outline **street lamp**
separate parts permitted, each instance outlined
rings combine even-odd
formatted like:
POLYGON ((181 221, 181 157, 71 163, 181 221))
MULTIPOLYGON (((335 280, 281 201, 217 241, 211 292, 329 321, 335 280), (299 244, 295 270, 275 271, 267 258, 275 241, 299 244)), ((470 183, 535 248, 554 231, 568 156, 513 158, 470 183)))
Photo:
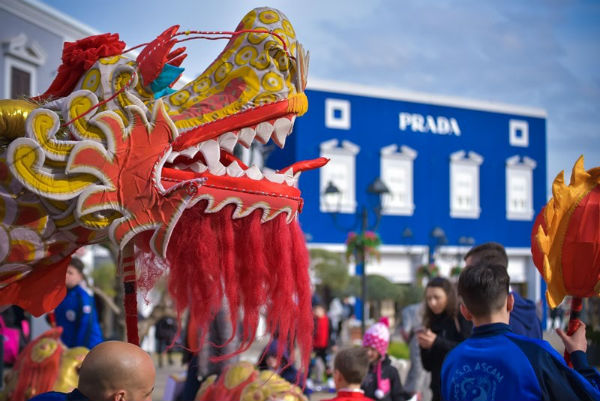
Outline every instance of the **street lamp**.
MULTIPOLYGON (((377 196, 378 200, 378 204, 374 208, 375 218, 375 222, 373 226, 369 227, 367 206, 363 205, 361 208, 360 221, 360 235, 364 236, 365 232, 369 230, 375 231, 379 224, 382 213, 381 199, 382 195, 389 193, 389 189, 378 176, 367 188, 367 192, 377 196)), ((364 335, 365 331, 366 305, 367 297, 366 262, 364 245, 362 241, 356 250, 356 275, 361 276, 361 296, 362 300, 356 300, 361 305, 356 305, 356 310, 360 312, 361 328, 364 335)), ((322 194, 331 200, 334 195, 340 197, 342 193, 338 187, 330 180, 322 194)), ((351 231, 354 227, 348 228, 339 227, 336 221, 336 214, 339 209, 331 210, 328 206, 328 210, 334 221, 336 227, 341 228, 345 231, 351 231)))
MULTIPOLYGON (((461 236, 458 241, 461 246, 463 247, 467 247, 470 249, 475 243, 475 239, 472 237, 461 236)), ((463 256, 462 258, 463 253, 461 248, 459 251, 459 260, 458 264, 459 266, 462 262, 463 256)))
POLYGON ((435 241, 429 253, 429 264, 431 264, 433 259, 433 255, 436 251, 438 247, 442 245, 447 243, 447 239, 444 231, 441 227, 437 226, 431 231, 431 236, 435 241))

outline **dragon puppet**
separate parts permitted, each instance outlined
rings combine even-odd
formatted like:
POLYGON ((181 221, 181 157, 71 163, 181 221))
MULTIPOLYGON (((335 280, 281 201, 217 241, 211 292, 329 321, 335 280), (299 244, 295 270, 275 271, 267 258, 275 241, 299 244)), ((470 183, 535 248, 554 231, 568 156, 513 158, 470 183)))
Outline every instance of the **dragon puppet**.
POLYGON ((226 298, 234 327, 240 321, 242 336, 240 352, 252 344, 260 313, 265 313, 268 331, 285 346, 299 345, 304 363, 308 362, 312 330, 308 260, 304 237, 296 220, 303 203, 296 183, 301 172, 323 166, 327 159, 301 161, 275 172, 247 166, 233 154, 236 143, 248 148, 255 141, 283 146, 296 118, 307 111, 306 85, 308 57, 287 17, 276 9, 260 8, 248 12, 233 32, 180 31, 175 25, 141 48, 138 57, 132 58, 117 34, 104 34, 65 44, 57 77, 45 93, 31 100, 0 100, 0 304, 18 304, 37 316, 54 308, 65 295, 65 271, 72 253, 82 246, 109 240, 120 251, 119 262, 124 284, 128 341, 138 343, 136 288, 151 288, 159 274, 168 268, 168 288, 179 314, 188 308, 205 329, 226 298), (178 90, 171 89, 184 70, 180 67, 187 49, 176 45, 187 40, 216 37, 229 40, 223 51, 202 74, 178 90))

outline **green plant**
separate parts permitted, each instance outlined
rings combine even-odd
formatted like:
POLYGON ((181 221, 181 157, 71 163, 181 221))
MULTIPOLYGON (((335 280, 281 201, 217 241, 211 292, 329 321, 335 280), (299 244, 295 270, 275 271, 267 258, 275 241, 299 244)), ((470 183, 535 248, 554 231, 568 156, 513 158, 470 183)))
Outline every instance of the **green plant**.
MULTIPOLYGON (((391 282, 386 278, 380 275, 367 275, 366 279, 367 283, 367 299, 370 301, 382 301, 387 300, 400 301, 402 294, 402 290, 400 286, 391 282)), ((361 276, 354 276, 350 278, 349 295, 354 294, 360 294, 362 290, 361 276)))
POLYGON ((430 279, 439 275, 439 267, 436 265, 432 263, 428 264, 427 264, 419 266, 416 272, 417 279, 420 284, 422 280, 422 279, 426 277, 430 279))
POLYGON ((410 284, 400 284, 399 287, 401 291, 401 296, 398 301, 401 306, 404 307, 412 304, 417 303, 422 301, 424 297, 424 292, 421 287, 410 284))
POLYGON ((456 277, 460 276, 461 273, 463 269, 461 266, 454 266, 450 271, 450 277, 456 277))
POLYGON ((326 286, 330 288, 333 296, 342 296, 347 295, 350 278, 348 271, 348 267, 344 260, 342 255, 322 249, 312 249, 310 252, 311 262, 320 285, 326 286))
POLYGON ((347 249, 346 250, 346 257, 348 261, 355 253, 364 252, 364 256, 367 261, 373 258, 380 260, 380 253, 378 249, 381 244, 381 240, 378 234, 372 231, 367 231, 362 233, 350 232, 348 235, 346 242, 347 249))
POLYGON ((114 287, 116 272, 116 268, 115 264, 109 261, 105 261, 99 265, 94 268, 91 273, 91 277, 93 278, 94 284, 96 286, 106 293, 109 297, 114 297, 116 294, 115 285, 114 287))
POLYGON ((410 359, 410 352, 409 348, 407 344, 403 342, 391 342, 389 345, 388 350, 388 354, 393 357, 399 359, 410 359))

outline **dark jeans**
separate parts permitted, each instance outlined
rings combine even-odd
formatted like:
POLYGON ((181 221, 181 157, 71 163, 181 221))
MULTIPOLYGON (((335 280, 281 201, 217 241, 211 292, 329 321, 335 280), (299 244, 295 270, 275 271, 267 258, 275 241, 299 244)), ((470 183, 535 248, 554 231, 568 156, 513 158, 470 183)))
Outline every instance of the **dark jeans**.
POLYGON ((198 379, 198 372, 199 368, 198 363, 198 355, 193 355, 188 365, 187 377, 185 382, 183 391, 180 397, 180 401, 193 401, 200 387, 201 383, 198 379))

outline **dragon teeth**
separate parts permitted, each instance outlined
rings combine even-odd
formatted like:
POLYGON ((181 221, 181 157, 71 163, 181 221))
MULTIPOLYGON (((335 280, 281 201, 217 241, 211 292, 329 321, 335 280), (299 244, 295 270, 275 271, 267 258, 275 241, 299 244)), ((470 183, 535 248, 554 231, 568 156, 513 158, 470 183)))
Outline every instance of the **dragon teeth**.
POLYGON ((239 177, 243 175, 244 173, 243 169, 240 167, 237 161, 233 161, 226 169, 227 171, 227 175, 233 177, 239 177))
POLYGON ((255 165, 253 165, 245 171, 246 176, 254 180, 261 180, 263 177, 263 175, 259 168, 255 165))
POLYGON ((216 140, 208 140, 203 142, 200 147, 200 151, 203 155, 206 162, 209 168, 216 165, 219 161, 220 157, 220 148, 216 140))
POLYGON ((179 156, 179 152, 173 151, 172 150, 169 156, 168 155, 167 162, 169 163, 173 163, 175 159, 179 156))
POLYGON ((180 154, 185 156, 189 158, 189 159, 193 159, 196 154, 199 151, 198 146, 192 146, 192 147, 184 149, 184 150, 180 152, 180 154))
POLYGON ((274 172, 275 171, 268 171, 264 173, 264 177, 268 180, 272 182, 280 184, 284 182, 285 178, 283 174, 279 174, 274 172))
POLYGON ((238 140, 245 148, 249 148, 251 145, 256 135, 256 133, 254 129, 250 128, 243 128, 240 132, 238 140))
POLYGON ((218 142, 215 140, 207 140, 201 144, 200 148, 200 152, 202 153, 210 171, 214 175, 223 175, 227 172, 225 166, 219 161, 220 157, 220 148, 218 142))
POLYGON ((258 141, 262 143, 262 144, 266 144, 270 138, 272 133, 273 133, 274 128, 273 127, 270 123, 266 122, 261 122, 263 123, 258 124, 256 128, 256 134, 258 141))
POLYGON ((219 146, 229 153, 233 153, 234 148, 237 142, 237 135, 233 132, 228 132, 224 134, 223 134, 218 138, 219 146))
POLYGON ((219 162, 218 165, 211 168, 209 165, 209 168, 210 172, 212 175, 219 176, 225 175, 227 173, 227 169, 224 165, 219 162))
POLYGON ((194 163, 190 166, 191 170, 197 173, 202 173, 204 172, 209 168, 203 164, 199 162, 195 162, 197 163, 194 163))
POLYGON ((294 169, 290 168, 283 174, 286 184, 290 186, 294 186, 295 181, 294 176, 293 170, 294 169))
POLYGON ((293 122, 286 118, 280 118, 275 121, 274 126, 275 135, 273 136, 273 140, 280 149, 284 147, 287 136, 290 134, 293 127, 293 122))

